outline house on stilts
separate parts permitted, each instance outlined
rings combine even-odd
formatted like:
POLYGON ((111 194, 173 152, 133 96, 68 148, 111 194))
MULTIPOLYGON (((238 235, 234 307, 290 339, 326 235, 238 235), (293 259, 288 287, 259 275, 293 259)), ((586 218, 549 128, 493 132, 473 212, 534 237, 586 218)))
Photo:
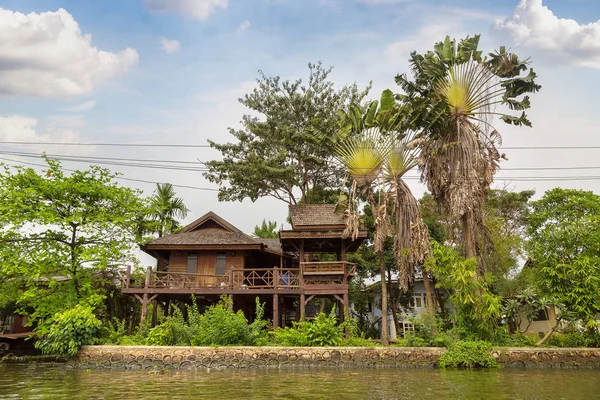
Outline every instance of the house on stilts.
POLYGON ((233 300, 234 309, 243 311, 249 321, 253 317, 256 297, 266 304, 265 317, 272 319, 274 328, 286 325, 290 319, 301 320, 307 315, 307 306, 314 297, 325 297, 337 302, 341 319, 349 310, 348 288, 357 266, 346 261, 346 254, 355 251, 367 237, 367 230, 360 230, 356 240, 344 237, 346 225, 345 216, 336 214, 334 205, 289 205, 289 213, 292 229, 281 231, 278 239, 267 239, 255 238, 245 234, 227 221, 211 211, 174 234, 155 239, 143 247, 144 251, 158 260, 156 268, 148 267, 143 281, 132 279, 130 268, 121 275, 123 293, 135 296, 142 303, 142 323, 146 318, 150 302, 161 302, 166 311, 173 300, 189 302, 193 295, 197 302, 206 305, 214 303, 223 295, 229 295, 233 300), (336 261, 320 261, 318 257, 324 254, 336 255, 327 257, 336 261))

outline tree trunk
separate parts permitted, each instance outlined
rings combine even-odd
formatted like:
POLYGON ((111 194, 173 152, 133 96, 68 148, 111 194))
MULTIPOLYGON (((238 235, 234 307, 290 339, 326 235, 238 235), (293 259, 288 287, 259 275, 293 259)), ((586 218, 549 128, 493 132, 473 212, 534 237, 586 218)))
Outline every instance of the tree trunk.
POLYGON ((386 277, 385 258, 384 252, 380 250, 379 255, 380 266, 381 288, 381 311, 382 315, 381 322, 381 341, 384 346, 389 346, 388 319, 388 309, 386 277))
POLYGON ((463 222, 463 241, 465 256, 467 259, 476 257, 475 237, 473 215, 472 211, 468 211, 462 216, 463 222))
MULTIPOLYGON (((430 281, 428 275, 423 266, 422 271, 423 278, 425 293, 426 294, 427 308, 428 312, 433 320, 435 320, 436 313, 436 309, 434 301, 435 301, 433 295, 431 288, 430 281)), ((437 323, 433 327, 433 333, 437 335, 437 323)))
POLYGON ((392 283, 391 270, 387 268, 388 288, 391 303, 390 307, 392 312, 393 320, 396 331, 396 338, 400 330, 400 323, 397 312, 398 300, 397 300, 394 292, 392 283))

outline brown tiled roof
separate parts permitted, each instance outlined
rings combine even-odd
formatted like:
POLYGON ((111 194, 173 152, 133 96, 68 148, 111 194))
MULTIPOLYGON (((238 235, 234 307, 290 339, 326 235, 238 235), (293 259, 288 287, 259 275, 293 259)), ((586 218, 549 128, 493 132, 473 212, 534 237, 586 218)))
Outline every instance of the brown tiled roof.
POLYGON ((272 251, 280 253, 282 252, 282 248, 281 243, 279 238, 257 238, 256 240, 262 243, 267 246, 267 248, 271 250, 272 251))
POLYGON ((316 228, 322 226, 336 226, 345 227, 345 218, 343 214, 336 214, 335 211, 336 206, 332 204, 308 204, 304 205, 289 205, 289 214, 293 230, 294 229, 305 229, 316 228))
POLYGON ((196 245, 200 246, 207 245, 260 245, 259 241, 241 232, 232 232, 216 228, 203 229, 185 232, 181 232, 166 236, 156 239, 147 244, 150 248, 159 245, 196 245))

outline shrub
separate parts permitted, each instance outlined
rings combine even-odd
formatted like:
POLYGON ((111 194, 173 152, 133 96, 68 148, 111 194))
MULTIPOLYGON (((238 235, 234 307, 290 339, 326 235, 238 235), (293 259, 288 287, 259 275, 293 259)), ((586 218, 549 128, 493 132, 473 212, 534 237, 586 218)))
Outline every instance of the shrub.
POLYGON ((257 297, 257 314, 255 322, 249 325, 242 311, 234 312, 231 310, 232 306, 231 300, 226 296, 222 296, 221 300, 216 304, 211 306, 201 315, 192 307, 189 321, 193 334, 191 338, 191 344, 195 346, 216 346, 239 345, 254 345, 265 337, 264 329, 267 324, 262 318, 264 311, 264 305, 261 305, 257 297))
POLYGON ((191 345, 192 329, 185 320, 181 312, 178 308, 175 308, 173 316, 166 318, 164 322, 149 330, 148 334, 145 341, 147 345, 156 346, 182 346, 191 345))
POLYGON ((293 322, 293 327, 278 328, 272 333, 274 342, 278 345, 285 346, 299 347, 308 346, 308 339, 306 333, 302 328, 303 323, 293 322))
POLYGON ((49 354, 63 356, 74 356, 82 345, 90 345, 99 343, 102 327, 102 322, 95 316, 91 307, 79 304, 74 307, 65 311, 56 314, 45 324, 35 331, 44 335, 42 340, 35 343, 35 347, 41 350, 43 354, 49 354))
POLYGON ((479 367, 488 368, 497 368, 498 364, 491 354, 492 344, 484 341, 459 341, 452 344, 445 353, 442 354, 439 360, 439 366, 443 368, 475 368, 479 367))
POLYGON ((338 325, 335 313, 336 308, 334 307, 329 315, 322 313, 316 315, 313 321, 305 323, 302 327, 306 334, 307 340, 309 346, 339 346, 342 341, 344 334, 342 325, 338 325))

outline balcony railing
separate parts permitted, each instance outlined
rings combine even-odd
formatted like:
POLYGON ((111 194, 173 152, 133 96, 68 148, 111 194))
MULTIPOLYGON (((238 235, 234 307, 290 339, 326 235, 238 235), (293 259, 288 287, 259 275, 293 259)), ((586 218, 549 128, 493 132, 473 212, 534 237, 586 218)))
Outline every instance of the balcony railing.
POLYGON ((305 286, 324 285, 338 285, 347 284, 349 279, 356 273, 356 265, 348 262, 302 262, 299 268, 232 268, 223 275, 182 273, 174 272, 155 272, 149 266, 144 281, 139 280, 135 281, 131 279, 131 272, 130 268, 124 273, 119 273, 124 289, 138 288, 151 289, 195 289, 206 288, 239 289, 297 289, 305 286))
POLYGON ((209 288, 238 289, 292 289, 300 287, 300 269, 294 268, 256 268, 238 269, 232 268, 224 275, 198 274, 167 272, 153 272, 149 266, 145 282, 132 282, 130 270, 125 274, 119 273, 124 288, 181 289, 209 288))

